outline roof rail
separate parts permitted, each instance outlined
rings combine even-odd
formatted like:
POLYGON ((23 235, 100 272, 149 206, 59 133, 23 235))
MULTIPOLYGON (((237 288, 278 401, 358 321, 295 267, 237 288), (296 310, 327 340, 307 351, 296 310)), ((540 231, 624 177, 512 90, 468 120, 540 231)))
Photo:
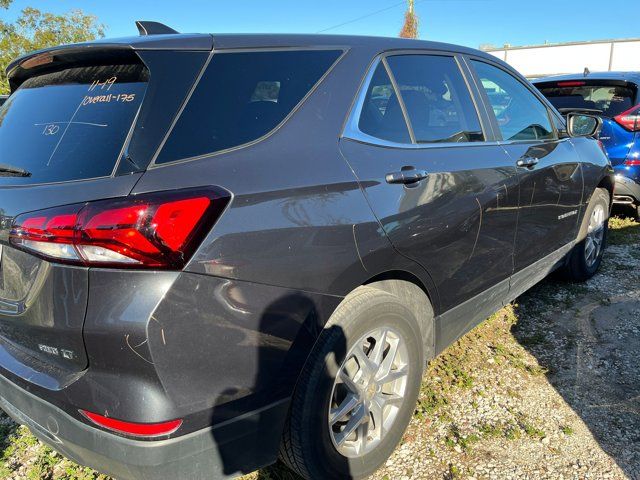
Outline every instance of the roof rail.
POLYGON ((159 22, 151 21, 136 21, 136 26, 141 36, 151 35, 166 34, 175 34, 180 33, 175 30, 159 22))

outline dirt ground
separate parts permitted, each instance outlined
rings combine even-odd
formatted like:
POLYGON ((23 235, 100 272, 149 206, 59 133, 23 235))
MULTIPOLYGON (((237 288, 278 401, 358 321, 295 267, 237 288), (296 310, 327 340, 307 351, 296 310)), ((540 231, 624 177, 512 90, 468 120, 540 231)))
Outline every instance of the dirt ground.
MULTIPOLYGON (((386 464, 373 478, 377 480, 442 479, 640 479, 640 223, 613 218, 609 245, 601 272, 585 284, 568 284, 552 278, 547 279, 454 344, 430 365, 424 377, 420 400, 411 424, 401 444, 386 464)), ((42 445, 23 427, 18 427, 2 413, 0 420, 0 478, 23 479, 81 479, 104 478, 61 457, 42 445)), ((245 476, 243 480, 292 480, 298 478, 279 464, 245 476)))

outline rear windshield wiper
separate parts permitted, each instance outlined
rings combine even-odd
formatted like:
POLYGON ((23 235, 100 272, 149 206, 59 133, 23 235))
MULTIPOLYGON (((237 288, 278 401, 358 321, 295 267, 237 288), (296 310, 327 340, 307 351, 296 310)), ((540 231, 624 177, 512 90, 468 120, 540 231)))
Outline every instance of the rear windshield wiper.
POLYGON ((32 173, 28 171, 21 168, 5 164, 0 163, 0 176, 5 176, 26 177, 30 177, 32 173))

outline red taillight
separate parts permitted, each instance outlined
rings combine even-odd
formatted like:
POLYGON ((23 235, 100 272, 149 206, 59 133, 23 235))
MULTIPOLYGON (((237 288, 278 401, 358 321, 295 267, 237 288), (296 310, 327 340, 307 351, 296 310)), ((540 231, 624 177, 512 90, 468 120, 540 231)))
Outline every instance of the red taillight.
POLYGON ((627 166, 640 166, 640 159, 627 159, 624 161, 624 165, 627 166))
POLYGON ((614 120, 624 128, 628 130, 633 132, 640 131, 640 105, 637 105, 613 118, 614 120))
POLYGON ((79 410, 83 415, 95 424, 112 431, 130 436, 143 437, 155 437, 167 435, 175 432, 183 424, 182 420, 174 420, 158 423, 135 423, 118 420, 83 410, 79 410))
POLYGON ((163 268, 181 268, 185 263, 228 203, 230 196, 228 192, 218 189, 198 189, 137 195, 124 198, 72 205, 19 215, 14 221, 10 236, 10 243, 19 248, 53 260, 90 266, 120 266, 163 268))
POLYGON ((583 81, 563 81, 565 82, 560 82, 556 83, 557 87, 570 87, 583 86, 587 83, 583 81))

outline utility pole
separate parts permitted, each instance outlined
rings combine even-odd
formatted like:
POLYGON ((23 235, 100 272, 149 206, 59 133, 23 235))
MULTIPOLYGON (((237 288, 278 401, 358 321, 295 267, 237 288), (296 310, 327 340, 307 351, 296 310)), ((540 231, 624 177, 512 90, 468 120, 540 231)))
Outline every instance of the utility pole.
POLYGON ((418 19, 415 13, 415 0, 407 0, 408 4, 407 10, 405 14, 405 19, 404 24, 400 32, 399 36, 403 38, 418 38, 418 19))

